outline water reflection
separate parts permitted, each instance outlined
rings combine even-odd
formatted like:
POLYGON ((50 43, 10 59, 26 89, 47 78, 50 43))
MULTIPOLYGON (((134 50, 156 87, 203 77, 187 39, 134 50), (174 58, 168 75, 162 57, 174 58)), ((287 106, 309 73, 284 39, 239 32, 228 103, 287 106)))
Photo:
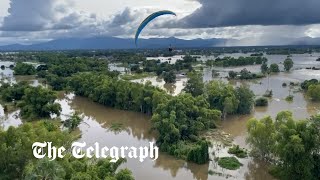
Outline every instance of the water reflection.
POLYGON ((0 105, 0 129, 6 130, 11 126, 17 127, 18 126, 22 124, 22 121, 19 116, 20 110, 12 111, 14 112, 5 113, 2 105, 0 105))
POLYGON ((265 162, 257 160, 253 160, 248 163, 247 167, 249 170, 249 171, 245 173, 245 179, 248 180, 270 180, 275 179, 268 173, 267 168, 268 170, 268 166, 265 162))
POLYGON ((151 82, 152 85, 160 88, 164 90, 170 94, 175 96, 179 94, 184 88, 188 79, 186 78, 188 77, 181 77, 177 78, 176 83, 168 84, 166 84, 164 80, 155 76, 156 77, 149 77, 141 79, 132 80, 132 82, 141 83, 145 84, 147 82, 151 82))
POLYGON ((33 86, 37 86, 42 85, 42 84, 41 80, 37 79, 36 80, 36 76, 14 76, 14 72, 13 69, 9 68, 10 65, 14 65, 15 64, 14 62, 6 61, 0 61, 0 66, 3 65, 6 67, 4 69, 0 69, 0 81, 2 81, 5 83, 10 83, 10 84, 19 82, 24 81, 29 82, 29 84, 33 86))
MULTIPOLYGON (((78 97, 71 94, 67 94, 64 99, 63 97, 56 101, 61 104, 63 110, 62 117, 68 118, 75 111, 80 112, 83 119, 83 121, 79 127, 81 134, 80 142, 85 141, 88 145, 92 145, 97 141, 100 145, 112 147, 113 146, 146 146, 150 142, 155 142, 156 134, 150 131, 151 127, 151 123, 150 121, 151 117, 140 113, 123 111, 109 108, 98 104, 91 101, 86 98, 78 97), (112 131, 110 127, 111 127, 113 123, 119 123, 123 125, 123 130, 116 132, 112 131)), ((137 160, 133 159, 128 159, 128 162, 122 166, 127 167, 132 170, 136 179, 186 179, 208 180, 215 176, 208 177, 208 171, 210 164, 199 165, 176 159, 175 158, 164 153, 160 153, 158 158, 155 162, 147 158, 145 162, 141 163, 137 160)))

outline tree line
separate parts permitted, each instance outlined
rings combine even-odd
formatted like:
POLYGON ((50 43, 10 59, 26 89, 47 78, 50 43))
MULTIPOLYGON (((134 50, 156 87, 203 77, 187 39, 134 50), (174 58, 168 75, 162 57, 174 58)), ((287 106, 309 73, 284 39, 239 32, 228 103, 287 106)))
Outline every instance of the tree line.
POLYGON ((94 101, 107 106, 125 110, 130 110, 148 114, 152 114, 153 129, 160 133, 157 142, 161 150, 177 157, 187 160, 202 164, 209 161, 208 150, 208 142, 199 137, 200 132, 215 127, 215 122, 220 119, 221 115, 219 110, 210 109, 209 105, 203 96, 194 97, 189 94, 184 94, 174 97, 148 83, 144 85, 116 79, 109 76, 95 73, 80 73, 71 77, 69 85, 73 91, 78 95, 88 97, 94 101))
POLYGON ((259 56, 253 56, 251 57, 241 57, 237 58, 231 57, 225 57, 221 58, 219 57, 214 60, 208 60, 206 63, 207 66, 220 66, 224 67, 237 66, 256 65, 265 63, 269 60, 267 58, 259 56))
POLYGON ((119 80, 108 76, 95 73, 81 73, 71 77, 69 84, 71 88, 78 95, 88 97, 94 101, 104 105, 120 109, 136 111, 149 114, 152 114, 153 127, 159 134, 157 141, 161 150, 177 157, 199 163, 204 163, 208 161, 208 145, 206 141, 199 138, 201 132, 215 127, 215 122, 220 119, 222 111, 224 116, 228 114, 246 114, 251 112, 254 101, 254 95, 248 87, 242 86, 235 89, 233 86, 218 81, 214 81, 204 86, 202 90, 196 91, 201 93, 182 94, 175 97, 170 95, 148 83, 145 85, 119 80), (197 96, 192 96, 192 94, 197 94, 197 96))

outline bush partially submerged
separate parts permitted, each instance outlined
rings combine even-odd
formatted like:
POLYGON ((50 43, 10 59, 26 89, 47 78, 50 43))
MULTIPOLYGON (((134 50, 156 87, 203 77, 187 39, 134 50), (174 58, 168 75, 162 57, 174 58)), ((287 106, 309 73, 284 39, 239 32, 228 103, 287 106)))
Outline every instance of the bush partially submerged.
POLYGON ((241 148, 237 145, 238 146, 234 146, 230 148, 229 148, 228 152, 229 154, 233 154, 237 156, 239 158, 245 158, 247 157, 247 153, 246 150, 241 148))
POLYGON ((63 125, 71 131, 77 128, 81 123, 82 119, 79 115, 78 113, 74 113, 72 116, 63 122, 63 125))
POLYGON ((265 97, 261 97, 257 99, 256 98, 255 105, 256 106, 268 106, 268 99, 265 97))
POLYGON ((295 96, 289 95, 284 99, 288 102, 292 102, 294 97, 295 96))
POLYGON ((263 96, 266 97, 271 98, 273 95, 273 91, 271 90, 267 90, 263 96))
POLYGON ((237 158, 233 157, 221 157, 223 158, 219 158, 218 163, 218 165, 226 169, 233 170, 239 169, 242 165, 238 160, 237 158))

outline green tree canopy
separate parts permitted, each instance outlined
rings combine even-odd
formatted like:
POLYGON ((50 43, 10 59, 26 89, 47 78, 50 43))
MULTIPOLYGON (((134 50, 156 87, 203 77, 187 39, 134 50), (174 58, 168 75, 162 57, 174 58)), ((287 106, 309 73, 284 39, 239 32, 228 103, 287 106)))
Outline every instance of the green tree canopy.
POLYGON ((108 179, 121 180, 132 180, 134 179, 130 170, 126 169, 119 169, 120 165, 127 161, 124 159, 119 159, 116 163, 110 162, 110 158, 104 159, 76 159, 69 154, 68 150, 70 150, 71 143, 74 141, 74 137, 67 131, 61 131, 59 127, 50 122, 41 121, 43 122, 29 123, 25 123, 17 128, 11 127, 6 131, 0 131, 0 179, 32 179, 36 180, 40 179, 55 180, 85 179, 92 180, 108 179), (35 142, 50 142, 57 147, 63 146, 67 149, 66 153, 64 158, 52 161, 46 158, 42 159, 36 159, 33 155, 31 146, 35 142))
MULTIPOLYGON (((0 131, 0 179, 21 179, 26 165, 29 163, 36 163, 36 160, 33 155, 31 146, 35 142, 51 142, 57 146, 70 147, 70 143, 73 138, 69 133, 60 131, 58 127, 54 128, 48 128, 54 126, 51 122, 42 122, 37 122, 32 124, 28 123, 25 123, 17 128, 11 127, 6 131, 0 131)), ((42 166, 45 161, 37 165, 35 164, 35 168, 31 168, 36 171, 36 167, 42 166)), ((56 164, 48 164, 48 167, 57 166, 56 164)), ((28 167, 27 169, 30 169, 30 165, 28 167)))
POLYGON ((285 71, 290 71, 293 66, 294 63, 292 59, 291 58, 287 58, 284 62, 283 65, 284 63, 284 67, 285 71))
POLYGON ((320 101, 320 84, 313 84, 309 86, 307 92, 307 94, 312 100, 316 101, 320 101))
POLYGON ((247 86, 241 85, 243 86, 241 86, 237 88, 236 89, 237 98, 239 99, 239 103, 237 111, 238 114, 250 114, 254 105, 254 98, 255 96, 252 90, 247 86))
POLYGON ((212 109, 216 109, 220 110, 223 114, 224 118, 227 114, 233 114, 237 112, 239 104, 239 100, 237 96, 236 92, 232 85, 224 83, 225 82, 219 81, 212 81, 205 85, 205 92, 209 104, 212 109))
POLYGON ((269 69, 267 63, 263 63, 261 66, 261 71, 263 74, 267 73, 269 69))
POLYGON ((175 83, 176 81, 176 76, 174 71, 170 71, 168 72, 164 72, 163 75, 164 81, 167 83, 175 83))
POLYGON ((204 90, 204 86, 203 79, 202 75, 196 72, 192 72, 188 73, 188 78, 189 78, 187 82, 186 87, 184 89, 185 92, 188 93, 192 94, 192 96, 198 96, 203 94, 204 90))
POLYGON ((281 179, 319 179, 320 177, 319 169, 320 157, 319 153, 320 149, 320 131, 319 120, 316 116, 310 120, 295 121, 291 112, 285 111, 279 113, 274 121, 269 117, 263 118, 262 120, 252 119, 248 122, 248 131, 249 135, 247 140, 252 147, 255 155, 262 158, 272 162, 275 167, 273 171, 274 175, 281 179))
POLYGON ((276 73, 280 72, 279 65, 274 63, 270 65, 270 72, 275 73, 276 73))
POLYGON ((20 62, 18 62, 14 68, 14 74, 17 75, 32 75, 36 74, 36 70, 34 66, 33 65, 20 62))
POLYGON ((200 144, 199 132, 215 127, 216 121, 220 120, 221 112, 210 108, 206 98, 202 95, 195 97, 188 93, 175 96, 170 96, 165 92, 151 85, 151 83, 142 84, 119 80, 105 75, 94 73, 81 73, 74 76, 70 79, 69 86, 79 95, 88 97, 94 101, 111 107, 115 107, 120 109, 131 110, 145 113, 152 114, 153 129, 157 131, 159 135, 157 140, 160 150, 167 152, 176 157, 192 161, 198 163, 203 163, 209 160, 207 156, 208 150, 204 142, 200 144), (190 152, 197 154, 188 156, 190 152))
POLYGON ((26 119, 44 118, 48 118, 52 114, 60 115, 61 108, 59 104, 54 102, 55 101, 57 97, 55 93, 56 92, 51 91, 51 90, 40 87, 30 87, 26 88, 24 96, 23 95, 22 100, 19 104, 20 109, 21 107, 21 116, 26 119))

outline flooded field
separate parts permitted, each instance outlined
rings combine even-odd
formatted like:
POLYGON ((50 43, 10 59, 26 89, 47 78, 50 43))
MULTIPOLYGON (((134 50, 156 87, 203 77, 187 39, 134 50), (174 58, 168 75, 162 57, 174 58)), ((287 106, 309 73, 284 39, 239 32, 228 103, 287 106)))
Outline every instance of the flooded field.
MULTIPOLYGON (((231 116, 221 122, 221 130, 230 135, 234 143, 247 148, 245 141, 246 137, 246 123, 249 119, 254 117, 259 118, 269 115, 273 117, 279 112, 284 110, 288 110, 292 111, 296 119, 304 119, 320 112, 320 103, 315 103, 311 101, 299 90, 299 86, 288 87, 282 87, 282 83, 301 82, 308 79, 315 78, 320 79, 320 71, 310 70, 304 69, 307 67, 320 67, 320 62, 315 61, 320 55, 318 54, 307 54, 303 55, 293 55, 294 65, 295 70, 289 73, 282 72, 269 77, 252 81, 232 81, 231 83, 236 86, 243 84, 248 84, 257 96, 263 95, 267 89, 273 89, 273 97, 269 102, 269 107, 256 108, 251 115, 239 116, 231 116), (289 92, 294 96, 293 102, 288 102, 284 99, 288 96, 289 92)), ((81 114, 83 121, 78 130, 81 134, 79 141, 84 141, 90 145, 97 142, 101 145, 112 146, 144 146, 148 145, 150 141, 155 143, 156 134, 150 131, 151 127, 150 116, 139 113, 117 110, 106 107, 90 101, 86 98, 78 97, 72 94, 65 94, 61 93, 57 102, 61 103, 62 109, 61 119, 67 119, 75 110, 81 114), (111 127, 116 123, 122 127, 119 131, 113 131, 111 127)), ((161 180, 165 179, 184 180, 195 179, 200 180, 227 179, 250 179, 269 180, 273 178, 267 172, 267 166, 264 162, 255 161, 251 158, 239 159, 243 165, 239 170, 233 171, 226 170, 218 166, 216 162, 212 161, 204 165, 198 165, 181 160, 176 159, 161 152, 159 158, 155 161, 148 159, 142 163, 133 159, 128 159, 128 162, 122 166, 131 169, 136 179, 148 179, 161 180), (209 176, 209 170, 214 173, 209 176)), ((136 80, 133 82, 143 83, 150 81, 154 85, 167 90, 167 92, 173 95, 177 95, 181 92, 185 85, 187 78, 180 78, 175 85, 166 85, 163 80, 152 77, 136 80)), ((209 81, 215 79, 220 79, 227 82, 226 76, 229 70, 239 71, 245 68, 253 72, 260 72, 260 66, 246 66, 248 67, 226 68, 215 68, 215 70, 220 71, 220 76, 216 77, 212 77, 212 68, 204 68, 204 81, 209 81)), ((17 126, 22 123, 18 115, 19 111, 12 112, 8 114, 4 114, 2 106, 0 109, 0 123, 6 130, 10 125, 17 126)), ((35 85, 39 84, 39 80, 34 77, 15 77, 10 69, 6 68, 5 70, 0 70, 1 80, 11 82, 16 82, 24 79, 35 85)), ((211 160, 215 157, 230 156, 227 152, 227 148, 220 142, 215 142, 210 149, 211 155, 211 160)), ((287 56, 272 55, 267 57, 270 63, 276 63, 280 64, 287 56)), ((236 56, 245 54, 232 54, 236 56)))
MULTIPOLYGON (((75 96, 72 94, 68 94, 58 101, 63 106, 62 119, 66 118, 71 115, 74 111, 81 112, 81 115, 84 121, 79 127, 79 131, 81 132, 81 138, 77 141, 89 143, 87 145, 93 145, 96 141, 101 145, 110 146, 108 147, 115 146, 119 147, 124 146, 146 146, 150 142, 155 142, 156 134, 150 131, 151 125, 150 121, 151 117, 140 113, 130 112, 112 109, 95 103, 85 98, 75 96), (120 123, 122 126, 122 130, 118 131, 113 131, 110 127, 115 123, 120 123)), ((155 162, 148 158, 142 163, 134 159, 128 159, 128 162, 122 166, 131 169, 136 179, 153 179, 157 180, 168 179, 175 179, 179 180, 188 179, 195 179, 199 180, 232 178, 239 179, 245 179, 255 177, 270 179, 272 178, 263 170, 265 166, 262 162, 258 164, 249 158, 240 160, 245 165, 237 171, 232 171, 226 170, 218 166, 216 162, 212 161, 208 164, 203 165, 199 165, 176 159, 175 158, 160 152, 159 157, 155 162), (220 175, 212 176, 208 174, 209 169, 220 175)), ((210 150, 212 154, 214 151, 216 156, 228 156, 227 150, 221 143, 215 143, 210 150)), ((215 156, 211 154, 213 160, 215 156)))
POLYGON ((188 79, 185 77, 177 78, 177 79, 176 83, 172 84, 166 84, 164 80, 155 76, 153 77, 149 77, 141 79, 133 80, 132 81, 132 82, 141 83, 151 82, 153 86, 156 86, 164 90, 168 93, 172 95, 178 95, 182 91, 185 86, 188 79))

